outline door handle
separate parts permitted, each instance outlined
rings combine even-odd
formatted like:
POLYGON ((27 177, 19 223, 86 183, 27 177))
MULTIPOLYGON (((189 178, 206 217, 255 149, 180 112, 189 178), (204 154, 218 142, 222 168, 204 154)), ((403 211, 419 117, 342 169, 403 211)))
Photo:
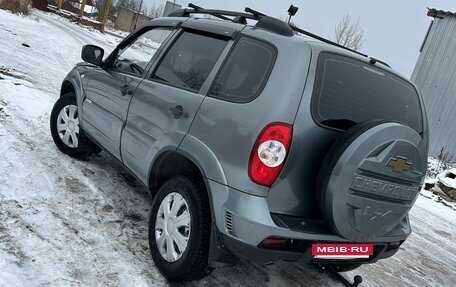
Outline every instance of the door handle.
POLYGON ((121 95, 124 96, 128 94, 128 95, 132 95, 133 93, 134 92, 130 89, 129 85, 124 85, 121 89, 121 95))
POLYGON ((177 106, 170 108, 169 110, 173 116, 174 119, 176 119, 180 118, 183 114, 184 111, 182 106, 181 105, 177 105, 177 106))

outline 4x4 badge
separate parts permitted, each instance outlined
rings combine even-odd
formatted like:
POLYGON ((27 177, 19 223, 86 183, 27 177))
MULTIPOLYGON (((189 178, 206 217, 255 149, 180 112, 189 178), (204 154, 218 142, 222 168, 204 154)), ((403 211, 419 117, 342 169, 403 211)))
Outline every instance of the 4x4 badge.
POLYGON ((389 160, 387 165, 393 168, 393 171, 396 172, 401 173, 410 170, 411 166, 412 168, 412 164, 411 162, 407 162, 407 158, 399 156, 396 156, 396 159, 392 158, 389 160))

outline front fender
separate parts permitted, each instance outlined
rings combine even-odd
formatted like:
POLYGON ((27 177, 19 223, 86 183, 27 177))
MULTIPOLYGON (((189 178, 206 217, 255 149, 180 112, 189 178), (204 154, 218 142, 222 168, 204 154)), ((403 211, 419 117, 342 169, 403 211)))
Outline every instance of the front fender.
POLYGON ((76 99, 78 107, 79 112, 79 116, 82 117, 83 112, 82 110, 82 106, 84 94, 84 89, 80 71, 79 71, 78 67, 76 67, 70 71, 65 78, 62 83, 60 92, 60 96, 62 96, 70 92, 74 92, 76 99))

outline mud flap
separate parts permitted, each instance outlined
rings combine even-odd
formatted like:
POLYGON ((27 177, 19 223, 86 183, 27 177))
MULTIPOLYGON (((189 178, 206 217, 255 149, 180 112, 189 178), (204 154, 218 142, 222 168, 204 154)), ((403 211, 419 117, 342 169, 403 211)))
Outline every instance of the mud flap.
POLYGON ((239 259, 228 251, 224 246, 223 239, 215 223, 211 223, 211 235, 209 252, 208 263, 210 267, 215 268, 226 267, 233 266, 239 263, 239 259))

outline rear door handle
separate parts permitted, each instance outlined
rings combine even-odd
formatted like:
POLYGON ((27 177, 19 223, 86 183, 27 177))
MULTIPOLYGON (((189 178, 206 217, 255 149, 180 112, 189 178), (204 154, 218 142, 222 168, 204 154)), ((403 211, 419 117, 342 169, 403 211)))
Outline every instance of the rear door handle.
POLYGON ((121 95, 124 96, 128 94, 128 95, 132 95, 133 93, 134 92, 130 89, 129 85, 124 85, 121 89, 121 95))
POLYGON ((181 105, 177 105, 177 106, 170 108, 169 110, 173 116, 174 119, 176 119, 180 118, 183 114, 184 111, 182 106, 181 105))

